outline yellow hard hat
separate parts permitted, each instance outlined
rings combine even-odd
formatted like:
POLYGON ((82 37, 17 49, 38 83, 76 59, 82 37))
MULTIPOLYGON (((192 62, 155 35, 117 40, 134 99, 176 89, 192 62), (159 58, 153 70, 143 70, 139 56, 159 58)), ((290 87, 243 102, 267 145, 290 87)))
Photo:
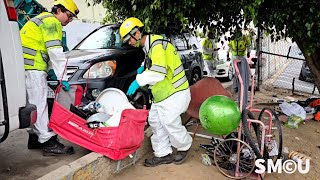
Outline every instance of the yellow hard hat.
POLYGON ((53 4, 54 5, 61 5, 63 6, 69 11, 76 17, 78 16, 76 15, 80 12, 79 11, 76 4, 75 4, 73 0, 55 0, 53 4))
POLYGON ((123 22, 120 27, 120 34, 122 42, 125 43, 130 39, 130 36, 134 34, 139 28, 144 26, 144 25, 139 19, 134 17, 130 17, 123 22))

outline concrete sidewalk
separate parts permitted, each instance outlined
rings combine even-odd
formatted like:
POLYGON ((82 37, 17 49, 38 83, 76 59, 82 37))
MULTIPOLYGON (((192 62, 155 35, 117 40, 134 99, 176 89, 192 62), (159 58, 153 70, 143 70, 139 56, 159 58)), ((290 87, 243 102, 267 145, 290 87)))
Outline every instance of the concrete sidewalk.
MULTIPOLYGON (((95 153, 76 145, 69 143, 71 142, 61 141, 67 145, 72 145, 75 147, 76 153, 70 156, 58 156, 44 157, 41 150, 27 150, 27 142, 28 138, 26 130, 17 130, 10 133, 9 138, 4 143, 0 144, 1 151, 0 156, 1 163, 0 164, 0 179, 11 180, 20 180, 41 179, 41 180, 56 179, 108 179, 116 174, 117 165, 119 165, 123 168, 132 162, 134 160, 128 157, 122 160, 120 165, 116 160, 114 161, 100 154, 95 153)), ((147 129, 145 132, 145 138, 143 144, 137 152, 137 160, 147 153, 152 151, 150 143, 151 129, 147 129)))
MULTIPOLYGON (((73 145, 74 146, 76 153, 70 156, 62 156, 58 157, 54 156, 48 157, 44 157, 42 154, 42 150, 28 150, 27 147, 28 135, 25 129, 17 130, 10 133, 8 139, 4 142, 0 144, 0 180, 9 180, 26 179, 30 180, 32 179, 36 179, 64 165, 66 165, 90 153, 90 151, 79 146, 73 145)), ((72 145, 70 142, 61 141, 67 145, 72 145)))

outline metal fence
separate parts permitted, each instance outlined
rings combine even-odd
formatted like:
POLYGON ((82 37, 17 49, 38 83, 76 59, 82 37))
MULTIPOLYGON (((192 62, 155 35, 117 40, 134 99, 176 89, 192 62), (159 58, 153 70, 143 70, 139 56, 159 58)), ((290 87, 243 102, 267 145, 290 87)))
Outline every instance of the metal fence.
POLYGON ((270 36, 265 35, 261 36, 259 35, 265 33, 258 33, 258 44, 257 48, 260 55, 257 70, 257 75, 259 80, 257 84, 259 86, 263 85, 268 87, 284 89, 288 89, 292 91, 296 91, 313 94, 319 94, 318 90, 317 90, 312 82, 312 76, 308 67, 306 66, 304 57, 296 43, 291 41, 289 38, 273 42, 270 36))

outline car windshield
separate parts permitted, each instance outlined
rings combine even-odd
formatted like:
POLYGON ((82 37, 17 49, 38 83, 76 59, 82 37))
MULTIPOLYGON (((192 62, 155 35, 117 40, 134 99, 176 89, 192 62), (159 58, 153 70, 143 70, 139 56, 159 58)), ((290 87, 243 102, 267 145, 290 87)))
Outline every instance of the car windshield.
POLYGON ((84 39, 81 43, 77 45, 74 49, 84 50, 93 49, 110 49, 121 48, 121 42, 120 38, 119 29, 118 27, 114 27, 106 26, 107 27, 103 27, 94 32, 84 39))

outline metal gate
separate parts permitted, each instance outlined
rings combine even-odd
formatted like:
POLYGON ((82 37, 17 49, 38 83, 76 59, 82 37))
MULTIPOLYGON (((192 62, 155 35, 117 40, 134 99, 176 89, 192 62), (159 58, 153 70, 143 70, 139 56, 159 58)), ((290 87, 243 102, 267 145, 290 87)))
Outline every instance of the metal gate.
POLYGON ((296 43, 289 38, 283 39, 276 42, 272 41, 270 36, 264 35, 266 34, 262 32, 258 32, 257 39, 257 47, 258 61, 257 72, 258 80, 257 84, 258 88, 262 85, 267 87, 283 89, 288 89, 292 91, 292 92, 297 91, 307 93, 314 93, 319 94, 318 90, 316 90, 315 86, 312 82, 312 76, 309 69, 305 63, 305 59, 296 43))

